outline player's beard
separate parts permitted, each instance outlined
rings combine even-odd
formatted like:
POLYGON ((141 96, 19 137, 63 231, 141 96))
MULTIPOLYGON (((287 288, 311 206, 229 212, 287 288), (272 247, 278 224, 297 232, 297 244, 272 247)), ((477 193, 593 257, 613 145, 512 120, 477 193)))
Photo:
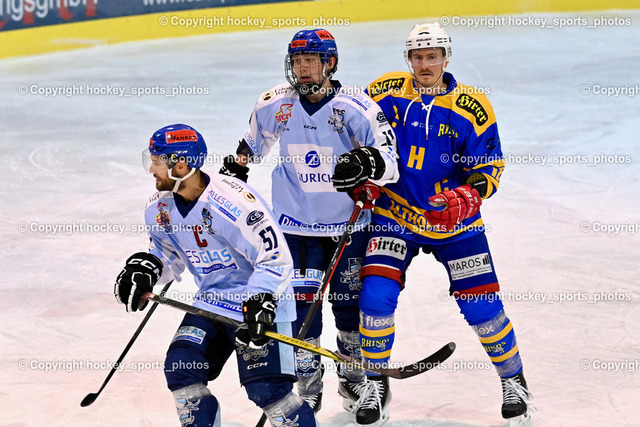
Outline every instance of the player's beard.
POLYGON ((159 191, 172 191, 175 184, 175 181, 174 181, 167 177, 168 178, 159 178, 158 177, 159 181, 156 181, 156 189, 159 191))

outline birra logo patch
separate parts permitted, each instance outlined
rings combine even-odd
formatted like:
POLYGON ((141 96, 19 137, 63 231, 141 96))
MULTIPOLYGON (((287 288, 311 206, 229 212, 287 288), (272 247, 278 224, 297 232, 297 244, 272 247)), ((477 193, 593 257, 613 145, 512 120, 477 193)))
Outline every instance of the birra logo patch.
POLYGON ((486 111, 479 101, 472 97, 466 94, 463 94, 458 97, 456 101, 456 105, 466 111, 474 115, 477 126, 483 126, 488 120, 488 115, 486 111))
POLYGON ((390 256, 399 259, 405 259, 407 248, 405 240, 387 237, 375 237, 371 239, 370 238, 367 249, 367 256, 375 256, 379 255, 390 256))
POLYGON ((447 261, 451 276, 451 280, 459 280, 491 272, 492 268, 488 253, 482 253, 468 257, 447 261))

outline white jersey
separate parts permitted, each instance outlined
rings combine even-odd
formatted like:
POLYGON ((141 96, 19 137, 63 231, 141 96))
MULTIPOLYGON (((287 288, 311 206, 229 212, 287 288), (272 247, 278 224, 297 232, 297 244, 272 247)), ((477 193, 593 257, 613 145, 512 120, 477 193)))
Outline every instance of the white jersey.
MULTIPOLYGON (((396 141, 394 133, 377 104, 362 91, 354 87, 341 86, 333 98, 326 98, 314 107, 318 110, 311 114, 303 107, 298 93, 289 84, 282 84, 262 94, 255 107, 250 120, 250 130, 244 134, 244 138, 253 155, 253 161, 263 160, 279 139, 280 149, 276 166, 272 174, 272 194, 273 210, 283 231, 291 234, 323 236, 341 234, 354 208, 354 203, 347 193, 335 191, 331 181, 337 157, 357 147, 372 146, 380 151, 386 166, 384 176, 373 183, 380 185, 395 182, 399 177, 395 147, 396 141)), ((358 219, 356 227, 362 227, 370 221, 370 211, 364 211, 358 219)))
POLYGON ((170 191, 157 192, 150 200, 145 210, 145 219, 150 232, 150 252, 160 258, 164 265, 162 280, 178 279, 185 267, 191 272, 199 289, 194 306, 242 321, 241 303, 253 295, 264 292, 275 294, 278 299, 276 317, 276 322, 293 321, 296 317, 295 304, 290 279, 293 266, 291 256, 283 235, 265 201, 250 187, 241 181, 231 177, 216 174, 204 175, 208 185, 198 199, 186 206, 183 199, 170 191))

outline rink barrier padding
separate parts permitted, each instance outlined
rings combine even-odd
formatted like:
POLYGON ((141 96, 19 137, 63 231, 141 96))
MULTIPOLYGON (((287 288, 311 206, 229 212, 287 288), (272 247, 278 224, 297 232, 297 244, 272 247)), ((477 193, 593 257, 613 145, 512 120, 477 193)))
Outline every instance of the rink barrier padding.
MULTIPOLYGON (((363 22, 408 19, 416 22, 443 17, 499 15, 531 13, 605 10, 611 7, 611 3, 600 0, 529 1, 499 0, 492 2, 473 2, 466 0, 450 0, 446 2, 430 2, 426 0, 345 0, 299 1, 275 0, 253 4, 261 0, 227 0, 226 4, 240 4, 232 7, 202 7, 214 4, 221 4, 221 0, 205 0, 189 2, 178 0, 111 0, 109 14, 104 11, 107 0, 42 0, 52 5, 44 18, 39 18, 35 8, 36 0, 0 0, 0 58, 29 55, 115 43, 239 31, 266 30, 281 28, 303 28, 343 26, 363 22), (112 15, 114 4, 134 5, 146 4, 164 2, 159 12, 131 15, 132 11, 128 10, 118 17, 102 17, 112 15), (11 20, 20 17, 22 29, 13 29, 17 24, 11 20), (166 10, 186 7, 193 8, 188 10, 166 10), (56 8, 57 4, 74 6, 56 8), (21 4, 22 14, 15 11, 21 4)), ((615 9, 633 9, 638 7, 636 0, 618 0, 615 9)))

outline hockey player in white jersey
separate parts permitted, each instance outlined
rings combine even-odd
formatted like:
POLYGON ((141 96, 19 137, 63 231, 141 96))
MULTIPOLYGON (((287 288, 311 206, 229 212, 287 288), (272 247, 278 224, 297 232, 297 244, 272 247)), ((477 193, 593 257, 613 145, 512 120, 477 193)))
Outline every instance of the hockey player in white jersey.
MULTIPOLYGON (((244 134, 235 156, 227 156, 221 172, 247 181, 250 162, 263 161, 276 142, 280 143, 277 165, 272 173, 273 209, 292 253, 294 266, 293 286, 296 296, 297 320, 294 324, 294 335, 298 331, 313 301, 340 236, 354 208, 354 201, 346 192, 357 193, 368 179, 379 186, 398 180, 394 133, 378 106, 360 89, 343 85, 332 78, 338 66, 338 51, 334 37, 326 29, 300 30, 290 42, 285 60, 285 74, 288 82, 264 92, 257 101, 250 119, 250 129, 244 134)), ((359 273, 367 242, 365 226, 370 222, 370 211, 364 211, 358 219, 354 232, 343 253, 330 285, 327 299, 331 304, 338 332, 337 343, 339 352, 360 358, 358 293, 361 287, 359 273)), ((298 349, 296 356, 299 393, 317 412, 320 408, 323 389, 322 372, 319 357, 298 349)), ((339 392, 344 398, 345 409, 352 410, 364 385, 365 377, 363 371, 343 368, 338 374, 340 378, 339 392)), ((319 310, 306 336, 308 341, 318 345, 322 327, 322 318, 319 310)))
POLYGON ((208 175, 201 171, 207 152, 205 142, 200 134, 189 126, 177 124, 162 128, 154 133, 144 154, 145 169, 154 175, 158 192, 150 199, 145 212, 146 224, 150 231, 150 244, 148 252, 138 252, 131 256, 116 281, 114 292, 117 300, 126 305, 127 311, 142 310, 148 302, 140 297, 151 290, 156 283, 176 279, 186 269, 192 274, 199 290, 195 296, 194 306, 245 322, 244 326, 237 330, 191 314, 185 316, 168 349, 164 366, 168 387, 173 393, 181 426, 221 426, 219 403, 206 386, 208 382, 216 379, 231 353, 236 352, 240 381, 252 401, 262 409, 274 426, 287 425, 316 426, 315 413, 304 400, 292 393, 295 377, 293 348, 264 338, 265 329, 292 336, 292 322, 296 316, 290 277, 292 273, 292 259, 282 234, 267 204, 251 187, 236 179, 218 174, 208 175))

